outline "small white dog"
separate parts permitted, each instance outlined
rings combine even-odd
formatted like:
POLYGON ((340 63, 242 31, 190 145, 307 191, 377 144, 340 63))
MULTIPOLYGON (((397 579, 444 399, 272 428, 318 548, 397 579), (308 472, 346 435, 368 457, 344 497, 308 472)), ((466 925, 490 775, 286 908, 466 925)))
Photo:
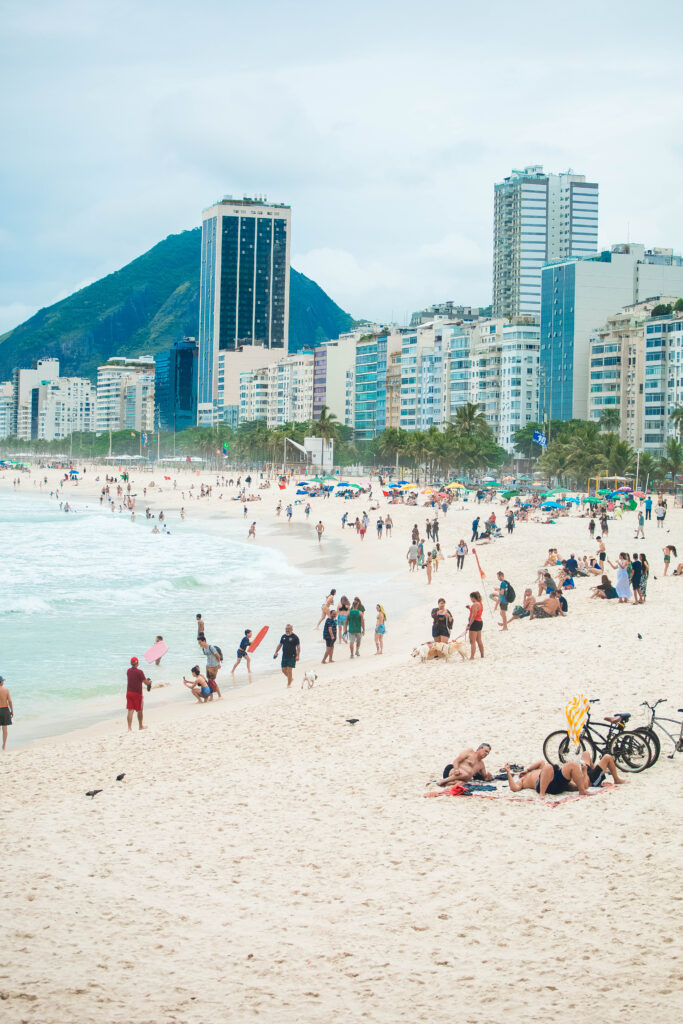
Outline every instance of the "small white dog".
POLYGON ((304 674, 301 685, 302 690, 306 688, 311 689, 314 685, 318 678, 317 673, 308 671, 304 674))

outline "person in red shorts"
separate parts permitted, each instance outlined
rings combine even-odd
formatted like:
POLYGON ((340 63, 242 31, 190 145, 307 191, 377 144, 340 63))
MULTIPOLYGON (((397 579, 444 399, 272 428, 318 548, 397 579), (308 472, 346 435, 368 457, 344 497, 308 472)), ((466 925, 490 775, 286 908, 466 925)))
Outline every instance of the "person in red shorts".
POLYGON ((148 693, 151 687, 151 681, 138 666, 139 662, 137 657, 132 657, 130 662, 131 666, 127 671, 127 690, 126 699, 128 731, 132 731, 133 715, 136 711, 140 730, 147 728, 143 724, 143 684, 147 685, 148 693))

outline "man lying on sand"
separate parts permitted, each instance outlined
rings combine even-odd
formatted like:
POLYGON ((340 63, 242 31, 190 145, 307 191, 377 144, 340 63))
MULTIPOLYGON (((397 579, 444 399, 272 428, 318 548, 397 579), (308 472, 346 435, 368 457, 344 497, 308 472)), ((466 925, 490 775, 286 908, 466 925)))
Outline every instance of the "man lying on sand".
POLYGON ((596 787, 601 785, 605 778, 605 773, 609 771, 616 785, 624 782, 618 775, 615 763, 611 755, 605 754, 595 766, 587 753, 583 753, 581 767, 573 761, 558 767, 543 760, 535 763, 520 773, 516 780, 511 773, 509 765, 505 766, 511 791, 519 792, 525 789, 535 789, 542 799, 547 795, 559 795, 576 789, 581 795, 587 795, 587 791, 590 786, 596 787))
POLYGON ((484 781, 489 781, 492 777, 486 770, 484 760, 491 751, 491 746, 484 742, 475 750, 470 748, 463 751, 455 758, 452 764, 445 769, 446 777, 436 782, 439 787, 446 787, 459 782, 468 782, 475 778, 480 778, 484 781))

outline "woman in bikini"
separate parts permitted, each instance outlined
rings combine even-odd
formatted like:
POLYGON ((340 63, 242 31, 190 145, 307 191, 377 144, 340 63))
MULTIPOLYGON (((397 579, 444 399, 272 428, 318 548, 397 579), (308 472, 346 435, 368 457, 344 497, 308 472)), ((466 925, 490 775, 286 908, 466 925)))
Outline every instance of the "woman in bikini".
POLYGON ((478 591, 470 592, 470 598, 473 603, 467 606, 469 610, 469 619, 467 627, 469 634, 471 652, 470 661, 475 658, 476 649, 478 648, 482 659, 484 656, 484 650, 482 638, 483 620, 483 607, 481 594, 478 591))
POLYGON ((445 599, 440 598, 437 603, 437 607, 433 608, 431 614, 433 622, 432 627, 432 636, 435 643, 448 643, 453 623, 453 617, 449 610, 447 609, 445 599))

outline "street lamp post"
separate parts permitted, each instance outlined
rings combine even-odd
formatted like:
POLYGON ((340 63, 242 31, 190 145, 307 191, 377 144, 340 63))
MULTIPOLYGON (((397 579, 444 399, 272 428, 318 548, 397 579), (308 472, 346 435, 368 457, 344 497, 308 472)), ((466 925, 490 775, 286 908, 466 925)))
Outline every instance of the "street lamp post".
POLYGON ((635 487, 636 491, 638 490, 639 476, 639 467, 640 457, 644 450, 639 448, 635 451, 637 451, 637 465, 635 487))

